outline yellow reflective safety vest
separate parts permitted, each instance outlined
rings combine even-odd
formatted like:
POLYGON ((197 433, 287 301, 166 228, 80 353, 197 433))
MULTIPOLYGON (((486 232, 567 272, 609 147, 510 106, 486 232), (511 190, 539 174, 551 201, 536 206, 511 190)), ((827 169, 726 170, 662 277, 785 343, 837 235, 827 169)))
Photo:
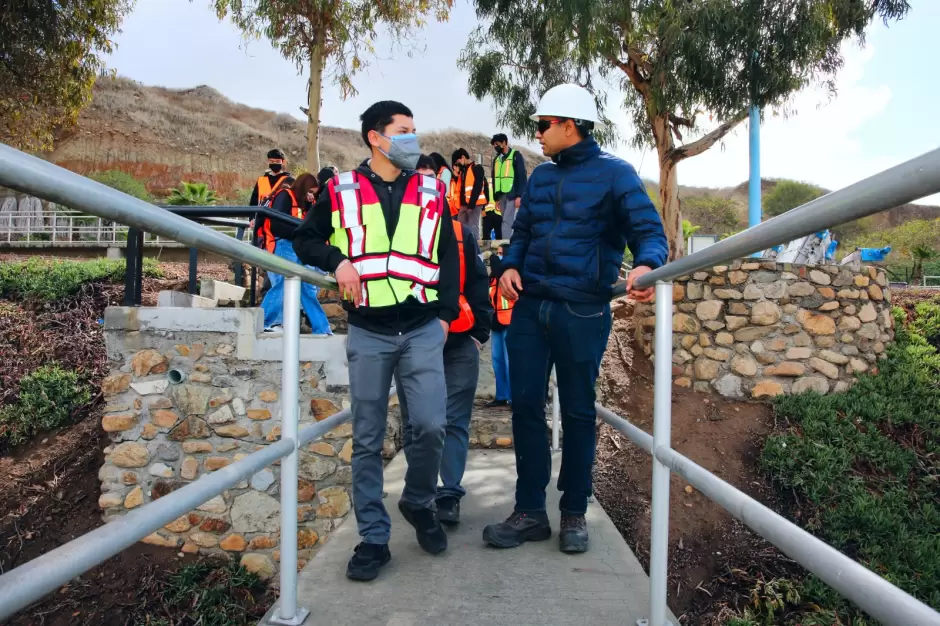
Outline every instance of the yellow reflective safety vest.
POLYGON ((441 222, 446 210, 446 191, 442 182, 434 177, 414 173, 407 182, 394 235, 390 241, 381 204, 369 179, 356 171, 342 173, 330 181, 327 188, 331 198, 333 232, 329 242, 345 254, 360 275, 362 294, 359 306, 377 308, 393 306, 413 297, 423 303, 436 301, 440 270, 438 255, 441 222))
POLYGON ((511 149, 508 155, 501 154, 496 157, 495 162, 495 170, 493 174, 495 191, 497 193, 505 194, 510 192, 513 186, 514 178, 514 158, 517 150, 511 149))

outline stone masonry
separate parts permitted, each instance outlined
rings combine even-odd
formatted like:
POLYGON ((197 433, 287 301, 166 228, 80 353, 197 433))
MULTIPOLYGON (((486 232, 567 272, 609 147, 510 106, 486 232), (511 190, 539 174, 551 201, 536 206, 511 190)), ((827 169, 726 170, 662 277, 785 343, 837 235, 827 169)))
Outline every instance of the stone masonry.
MULTIPOLYGON (((101 384, 106 398, 102 426, 112 439, 99 475, 102 493, 99 502, 106 522, 166 495, 279 439, 281 372, 279 361, 238 359, 236 332, 176 332, 165 330, 131 330, 109 321, 105 328, 112 373, 101 384), (184 378, 177 385, 170 382, 169 372, 184 378)), ((279 472, 277 463, 262 470, 144 539, 146 543, 169 547, 188 553, 227 553, 240 556, 242 564, 265 579, 273 577, 279 557, 279 472)), ((350 510, 351 458, 351 426, 348 422, 301 449, 299 471, 298 548, 301 567, 315 552, 350 510)), ((346 386, 328 384, 323 362, 302 362, 299 396, 301 426, 321 420, 348 406, 346 386)), ((400 424, 391 414, 384 455, 391 459, 400 447, 400 424)))
MULTIPOLYGON (((813 391, 824 394, 846 390, 862 373, 877 373, 877 362, 894 336, 886 273, 877 267, 863 267, 858 272, 838 266, 799 266, 739 259, 728 266, 717 266, 674 281, 673 370, 675 385, 705 392, 714 391, 726 397, 759 399, 785 394, 813 391)), ((637 306, 638 340, 646 355, 652 354, 655 321, 652 305, 637 306)))

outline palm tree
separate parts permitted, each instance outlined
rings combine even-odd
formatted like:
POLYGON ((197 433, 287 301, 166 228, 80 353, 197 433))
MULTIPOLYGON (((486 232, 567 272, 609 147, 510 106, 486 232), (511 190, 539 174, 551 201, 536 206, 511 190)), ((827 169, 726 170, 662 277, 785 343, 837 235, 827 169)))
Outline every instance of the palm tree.
POLYGON ((913 260, 913 264, 911 280, 911 285, 916 285, 923 282, 923 267, 924 263, 940 258, 940 253, 929 246, 915 246, 910 250, 910 255, 913 260))
POLYGON ((218 199, 215 192, 208 189, 208 185, 203 183, 195 183, 181 182, 180 188, 173 190, 165 202, 170 205, 181 206, 199 206, 212 205, 216 204, 218 199))

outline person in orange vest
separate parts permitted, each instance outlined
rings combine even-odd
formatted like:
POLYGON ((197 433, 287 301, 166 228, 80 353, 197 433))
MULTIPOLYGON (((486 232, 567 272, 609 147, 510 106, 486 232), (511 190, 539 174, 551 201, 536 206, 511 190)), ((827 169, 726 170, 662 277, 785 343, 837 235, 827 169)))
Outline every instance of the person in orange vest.
MULTIPOLYGON (((317 192, 317 178, 311 174, 305 172, 291 186, 281 186, 274 193, 272 204, 273 210, 301 219, 312 206, 317 192)), ((266 241, 271 243, 269 252, 295 263, 300 263, 291 243, 297 227, 275 220, 263 219, 259 230, 263 233, 266 241)), ((284 276, 268 271, 271 286, 261 302, 261 307, 264 312, 264 332, 281 332, 283 317, 284 276)), ((310 324, 313 335, 332 335, 329 322, 317 298, 319 288, 304 281, 301 285, 301 304, 310 324)), ((326 273, 316 268, 309 267, 315 271, 326 273)))
MULTIPOLYGON (((467 493, 461 483, 465 470, 468 451, 470 422, 479 375, 480 351, 489 338, 493 311, 488 292, 488 278, 478 245, 471 232, 459 222, 454 221, 453 225, 459 253, 460 277, 459 316, 451 323, 443 354, 447 399, 445 437, 440 469, 440 481, 435 502, 440 523, 452 526, 460 522, 460 499, 467 493)), ((408 456, 412 439, 412 432, 407 399, 399 395, 403 427, 403 448, 408 456)), ((416 168, 417 173, 432 176, 436 173, 432 159, 422 155, 416 168)), ((396 386, 400 385, 396 373, 396 386)))
POLYGON ((474 162, 466 149, 460 148, 452 154, 452 163, 460 166, 460 207, 457 220, 466 225, 473 233, 475 239, 480 240, 481 218, 484 207, 489 204, 490 198, 489 186, 485 172, 482 166, 474 162))
POLYGON ((500 244, 497 253, 490 257, 490 284, 489 295, 494 311, 491 332, 491 344, 492 362, 495 379, 495 399, 487 404, 488 407, 508 407, 511 402, 511 391, 509 377, 509 360, 506 342, 506 334, 510 324, 512 311, 515 302, 506 298, 499 286, 498 282, 503 272, 502 260, 508 249, 508 244, 500 244))
POLYGON ((267 153, 268 168, 265 172, 257 181, 253 189, 249 202, 249 206, 260 206, 264 200, 280 187, 289 185, 295 181, 287 169, 287 160, 282 150, 274 148, 267 153))

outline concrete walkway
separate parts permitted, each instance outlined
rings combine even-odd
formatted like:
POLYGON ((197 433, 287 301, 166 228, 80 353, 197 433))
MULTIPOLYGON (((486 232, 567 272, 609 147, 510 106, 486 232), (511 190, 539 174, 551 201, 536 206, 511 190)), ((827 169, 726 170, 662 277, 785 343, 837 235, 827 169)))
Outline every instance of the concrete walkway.
MULTIPOLYGON (((352 513, 299 575, 298 601, 312 612, 304 624, 339 626, 408 626, 427 625, 468 626, 631 625, 648 614, 648 577, 602 508, 592 503, 587 514, 592 546, 587 554, 568 556, 557 551, 558 497, 554 477, 548 491, 548 505, 554 532, 550 541, 526 544, 513 550, 490 550, 482 541, 482 527, 506 517, 512 510, 515 477, 514 456, 511 451, 471 450, 464 484, 469 494, 462 500, 462 523, 449 532, 449 549, 437 557, 426 554, 417 545, 413 529, 400 517, 397 507, 406 465, 401 453, 386 468, 386 505, 392 517, 391 560, 376 581, 358 584, 345 579, 346 563, 359 539, 352 513)), ((556 478, 561 457, 555 454, 554 470, 556 478)))

